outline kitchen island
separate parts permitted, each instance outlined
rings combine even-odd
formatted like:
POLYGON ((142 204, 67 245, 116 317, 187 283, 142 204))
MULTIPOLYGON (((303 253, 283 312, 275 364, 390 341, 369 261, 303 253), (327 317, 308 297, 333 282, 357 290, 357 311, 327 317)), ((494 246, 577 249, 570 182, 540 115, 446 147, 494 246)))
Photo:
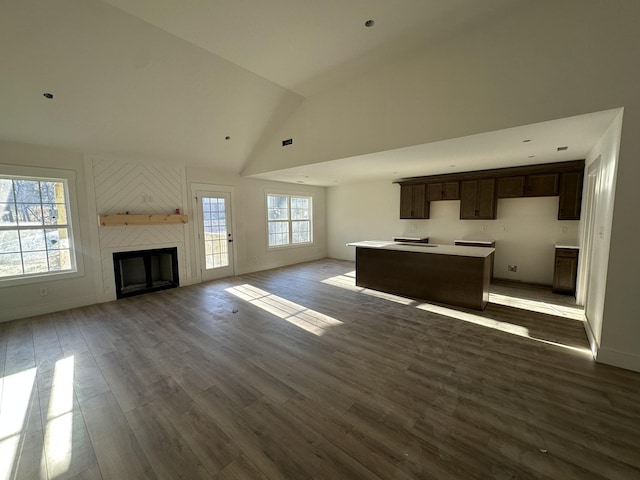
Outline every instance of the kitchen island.
POLYGON ((494 248, 449 245, 421 244, 386 241, 362 241, 346 244, 356 248, 356 285, 386 292, 450 305, 483 310, 488 301, 491 270, 494 248))

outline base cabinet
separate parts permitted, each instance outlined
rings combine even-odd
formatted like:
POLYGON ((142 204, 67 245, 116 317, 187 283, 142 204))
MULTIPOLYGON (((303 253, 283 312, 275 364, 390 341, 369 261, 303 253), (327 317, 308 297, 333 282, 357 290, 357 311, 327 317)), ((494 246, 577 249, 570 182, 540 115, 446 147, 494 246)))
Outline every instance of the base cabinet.
POLYGON ((575 295, 576 289, 578 258, 578 250, 569 248, 556 248, 555 253, 555 264, 552 290, 556 293, 575 295))

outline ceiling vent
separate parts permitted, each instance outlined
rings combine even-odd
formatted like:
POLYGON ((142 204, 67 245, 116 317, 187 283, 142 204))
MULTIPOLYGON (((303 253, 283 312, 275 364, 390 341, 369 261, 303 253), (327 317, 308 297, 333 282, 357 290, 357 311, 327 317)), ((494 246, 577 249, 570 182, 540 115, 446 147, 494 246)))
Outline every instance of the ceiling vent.
POLYGON ((291 138, 282 141, 282 145, 283 147, 288 146, 293 144, 293 139, 291 138))
POLYGON ((563 146, 561 147, 557 147, 557 151, 564 151, 568 150, 568 147, 567 146, 563 146))

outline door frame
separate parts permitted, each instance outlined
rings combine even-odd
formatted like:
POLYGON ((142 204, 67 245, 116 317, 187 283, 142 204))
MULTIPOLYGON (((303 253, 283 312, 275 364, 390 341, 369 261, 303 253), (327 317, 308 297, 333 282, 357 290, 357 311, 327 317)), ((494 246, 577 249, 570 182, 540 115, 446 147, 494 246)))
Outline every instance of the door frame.
POLYGON ((598 158, 587 167, 585 178, 585 202, 583 231, 579 262, 579 271, 577 289, 576 295, 577 303, 584 306, 585 316, 587 315, 587 309, 589 300, 590 274, 592 260, 595 230, 596 226, 595 220, 598 204, 598 197, 596 193, 600 186, 601 177, 600 168, 601 159, 599 155, 598 158))
POLYGON ((227 185, 196 183, 191 182, 190 185, 190 194, 191 200, 190 205, 191 211, 191 215, 194 220, 192 223, 192 229, 195 257, 194 265, 196 270, 196 277, 198 283, 202 283, 203 279, 202 273, 205 267, 202 261, 204 257, 200 240, 198 209, 198 201, 196 192, 201 191, 213 194, 218 193, 228 193, 230 196, 231 221, 230 230, 234 243, 230 260, 232 267, 233 275, 237 275, 237 252, 235 210, 235 187, 227 185))

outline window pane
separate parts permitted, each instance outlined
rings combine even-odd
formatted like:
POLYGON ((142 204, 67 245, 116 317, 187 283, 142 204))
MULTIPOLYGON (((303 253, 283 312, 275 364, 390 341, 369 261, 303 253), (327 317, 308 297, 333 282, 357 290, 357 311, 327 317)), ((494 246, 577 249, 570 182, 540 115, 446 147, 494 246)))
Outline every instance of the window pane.
POLYGON ((65 203, 64 186, 63 182, 48 181, 40 182, 40 191, 43 204, 44 203, 65 203))
POLYGON ((39 181, 29 180, 13 180, 14 184, 16 197, 16 202, 23 203, 41 203, 39 181))
POLYGON ((14 204, 6 203, 0 203, 0 225, 4 226, 11 225, 17 225, 16 209, 14 204))
POLYGON ((0 253, 9 253, 20 252, 20 243, 17 229, 16 230, 0 231, 0 253))
POLYGON ((45 235, 43 229, 35 229, 31 230, 20 230, 20 239, 23 252, 30 251, 45 250, 45 235))
POLYGON ((69 237, 69 233, 67 228, 59 228, 57 229, 46 229, 45 233, 46 235, 46 248, 49 250, 66 249, 70 249, 69 237))
POLYGON ((0 179, 0 203, 10 203, 14 202, 13 185, 12 180, 8 179, 0 179))
POLYGON ((289 220, 288 203, 288 196, 267 195, 267 200, 268 220, 289 220))
POLYGON ((0 254, 0 277, 19 275, 23 275, 22 266, 22 262, 20 253, 0 254))
POLYGON ((289 222, 269 222, 269 246, 274 246, 285 245, 289 244, 289 222))
POLYGON ((71 263, 70 250, 56 250, 48 252, 49 266, 49 271, 55 271, 70 270, 72 267, 71 263))
POLYGON ((67 224, 67 220, 66 207, 64 204, 43 204, 43 219, 45 225, 63 225, 67 224))
POLYGON ((23 255, 24 274, 35 273, 41 273, 48 272, 48 267, 47 256, 46 252, 43 251, 39 252, 24 252, 23 255))
POLYGON ((40 204, 23 204, 19 203, 16 205, 17 211, 17 215, 18 221, 20 225, 42 225, 43 221, 42 214, 42 209, 40 204))
POLYGON ((310 198, 306 197, 291 197, 291 218, 294 220, 310 220, 310 198))
POLYGON ((75 269, 75 259, 70 239, 71 233, 68 223, 70 213, 67 207, 68 195, 65 180, 15 178, 0 178, 0 243, 0 277, 6 277, 71 270, 75 269))
POLYGON ((307 243, 311 241, 310 222, 308 221, 293 221, 292 224, 292 243, 307 243))

